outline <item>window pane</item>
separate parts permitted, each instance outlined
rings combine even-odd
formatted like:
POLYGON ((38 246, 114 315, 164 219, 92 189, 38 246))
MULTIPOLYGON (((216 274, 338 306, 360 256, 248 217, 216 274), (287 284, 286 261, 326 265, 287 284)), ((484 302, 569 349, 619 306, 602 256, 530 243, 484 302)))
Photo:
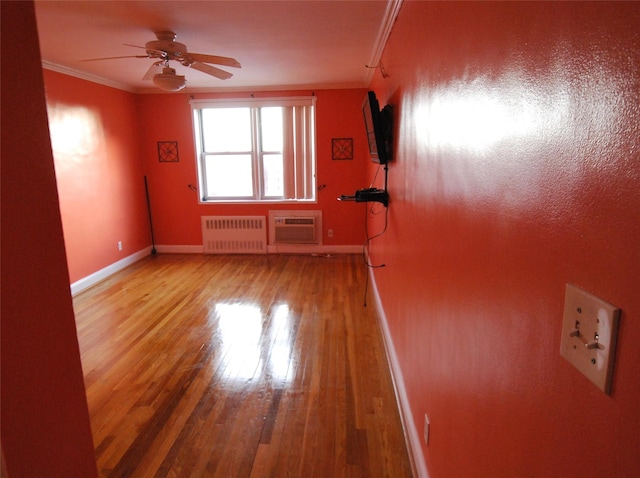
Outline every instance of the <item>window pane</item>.
POLYGON ((271 152, 282 152, 283 138, 283 107, 264 107, 260 109, 261 119, 262 151, 271 152))
POLYGON ((251 155, 246 155, 209 155, 205 157, 206 169, 206 173, 207 195, 213 197, 253 197, 252 174, 251 155))
POLYGON ((284 197, 284 179, 283 156, 280 154, 263 155, 264 185, 264 196, 269 197, 284 197))
POLYGON ((251 135, 251 120, 249 108, 221 108, 215 109, 209 108, 202 110, 203 136, 204 148, 205 152, 246 152, 252 150, 251 135))

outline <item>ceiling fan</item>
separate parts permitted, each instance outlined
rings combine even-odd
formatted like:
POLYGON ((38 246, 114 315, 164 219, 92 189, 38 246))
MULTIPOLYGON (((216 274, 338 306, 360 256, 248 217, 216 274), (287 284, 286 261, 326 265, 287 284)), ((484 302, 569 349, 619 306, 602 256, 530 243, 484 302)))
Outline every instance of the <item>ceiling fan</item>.
POLYGON ((144 47, 128 44, 124 45, 147 50, 145 55, 135 55, 99 58, 81 61, 93 61, 123 58, 148 58, 157 59, 142 78, 146 80, 152 80, 157 87, 169 91, 178 91, 186 86, 186 80, 184 76, 176 74, 176 70, 170 67, 169 61, 176 61, 186 67, 192 68, 220 79, 225 80, 234 75, 209 64, 214 64, 237 68, 241 68, 240 63, 232 58, 206 54, 194 53, 189 53, 185 44, 176 41, 176 34, 171 31, 154 32, 158 40, 147 42, 144 47))

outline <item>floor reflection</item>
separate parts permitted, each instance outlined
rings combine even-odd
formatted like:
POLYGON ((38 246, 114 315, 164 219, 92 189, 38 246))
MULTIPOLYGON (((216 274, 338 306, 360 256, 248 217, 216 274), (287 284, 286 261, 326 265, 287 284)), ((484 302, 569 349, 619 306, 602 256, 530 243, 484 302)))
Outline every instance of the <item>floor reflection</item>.
POLYGON ((224 378, 231 381, 245 381, 263 378, 278 384, 288 383, 292 380, 294 373, 292 362, 292 316, 288 305, 282 304, 275 306, 272 310, 271 320, 262 312, 259 306, 249 304, 217 303, 214 308, 214 314, 218 321, 218 331, 222 344, 224 378))
POLYGON ((270 330, 270 335, 273 341, 271 348, 271 353, 269 359, 269 369, 273 380, 284 384, 292 381, 295 370, 293 365, 292 334, 292 324, 293 320, 289 306, 284 303, 275 307, 270 330))

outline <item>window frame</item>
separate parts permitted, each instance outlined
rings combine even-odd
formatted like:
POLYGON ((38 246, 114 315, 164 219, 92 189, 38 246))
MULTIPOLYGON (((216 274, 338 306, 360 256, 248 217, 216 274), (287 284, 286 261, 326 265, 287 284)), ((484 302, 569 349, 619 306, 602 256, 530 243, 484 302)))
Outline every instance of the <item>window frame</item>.
POLYGON ((208 204, 239 203, 243 204, 288 203, 317 203, 317 171, 316 148, 315 113, 316 95, 308 96, 238 99, 194 99, 190 100, 194 133, 198 183, 198 199, 200 204, 208 204), (250 108, 252 147, 251 155, 253 196, 233 197, 224 197, 208 196, 206 180, 206 158, 214 153, 204 151, 203 125, 201 111, 208 108, 250 108), (283 151, 285 192, 282 197, 265 196, 263 180, 264 176, 263 158, 271 152, 263 151, 259 142, 260 118, 259 109, 265 107, 285 107, 285 118, 283 126, 283 151))

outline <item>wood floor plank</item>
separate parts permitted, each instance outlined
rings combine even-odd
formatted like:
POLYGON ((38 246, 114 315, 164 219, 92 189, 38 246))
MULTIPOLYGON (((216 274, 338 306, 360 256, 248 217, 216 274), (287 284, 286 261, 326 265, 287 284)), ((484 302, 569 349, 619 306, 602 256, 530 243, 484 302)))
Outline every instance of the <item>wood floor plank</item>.
POLYGON ((374 306, 362 306, 367 271, 359 256, 344 255, 329 257, 272 255, 238 256, 159 255, 141 261, 73 298, 97 462, 101 477, 358 477, 411 477, 411 468, 374 306))

